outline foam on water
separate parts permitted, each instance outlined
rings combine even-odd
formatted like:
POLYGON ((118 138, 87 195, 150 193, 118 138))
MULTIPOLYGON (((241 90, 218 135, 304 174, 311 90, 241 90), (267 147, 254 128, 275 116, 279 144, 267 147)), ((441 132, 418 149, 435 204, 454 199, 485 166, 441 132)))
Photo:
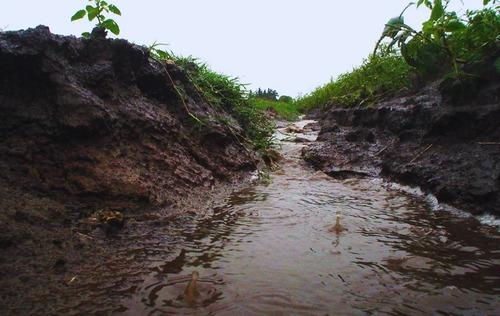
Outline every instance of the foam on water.
POLYGON ((419 187, 413 187, 396 183, 390 182, 391 183, 386 183, 386 187, 394 190, 407 193, 423 199, 427 204, 429 208, 433 211, 446 211, 451 213, 458 217, 463 218, 473 217, 479 221, 482 224, 496 227, 500 232, 500 218, 487 212, 481 215, 474 216, 470 213, 464 210, 459 209, 445 203, 440 203, 436 196, 430 193, 426 193, 419 187))

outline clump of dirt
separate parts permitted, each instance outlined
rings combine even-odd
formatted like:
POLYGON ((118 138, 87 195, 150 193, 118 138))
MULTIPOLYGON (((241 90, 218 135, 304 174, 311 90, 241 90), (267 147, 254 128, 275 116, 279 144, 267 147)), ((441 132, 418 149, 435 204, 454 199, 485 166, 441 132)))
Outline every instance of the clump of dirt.
POLYGON ((416 185, 433 194, 441 201, 475 214, 487 212, 500 215, 500 76, 493 63, 500 55, 498 51, 479 63, 467 66, 466 70, 474 75, 461 80, 450 79, 430 84, 416 92, 387 100, 372 107, 341 108, 333 106, 320 115, 321 131, 317 143, 310 146, 303 153, 306 160, 318 168, 335 177, 383 176, 409 185, 416 185))
MULTIPOLYGON (((182 209, 197 210, 209 203, 207 196, 222 184, 236 183, 256 166, 256 157, 237 139, 243 132, 237 121, 224 111, 210 106, 201 96, 182 70, 173 63, 161 63, 151 60, 146 49, 123 40, 96 38, 87 40, 51 34, 46 26, 24 31, 0 33, 0 274, 2 280, 15 279, 27 274, 35 275, 65 270, 69 254, 84 251, 94 228, 110 226, 112 232, 127 224, 127 216, 154 210, 169 213, 182 209), (115 217, 110 217, 94 227, 88 227, 88 219, 101 210, 114 212, 115 217), (233 126, 229 129, 222 121, 231 121, 233 126)), ((23 287, 29 287, 28 276, 23 287)), ((3 291, 2 299, 9 295, 3 291)), ((17 292, 14 285, 11 293, 17 292)))

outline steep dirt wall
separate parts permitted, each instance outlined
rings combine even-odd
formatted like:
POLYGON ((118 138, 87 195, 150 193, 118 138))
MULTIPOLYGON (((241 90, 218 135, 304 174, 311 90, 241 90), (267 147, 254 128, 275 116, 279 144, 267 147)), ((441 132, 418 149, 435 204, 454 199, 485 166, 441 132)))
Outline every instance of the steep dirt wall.
POLYGON ((238 134, 243 132, 237 122, 225 112, 210 107, 180 69, 172 63, 161 64, 150 59, 146 49, 121 40, 98 38, 87 40, 54 35, 45 26, 24 31, 0 33, 0 249, 22 244, 23 240, 38 239, 61 227, 68 227, 99 209, 107 208, 126 213, 145 206, 175 208, 182 201, 205 200, 211 189, 221 183, 230 183, 255 167, 255 157, 238 141, 238 134), (232 132, 222 123, 221 116, 232 122, 232 132), (197 122, 188 112, 203 122, 197 122))
POLYGON ((381 176, 410 185, 416 185, 436 195, 439 200, 464 210, 478 214, 486 212, 500 215, 500 75, 495 69, 493 61, 500 55, 497 51, 484 62, 467 69, 474 73, 470 82, 460 85, 458 81, 435 82, 414 93, 391 99, 369 108, 345 108, 332 106, 321 114, 320 120, 322 127, 319 137, 319 142, 304 152, 305 159, 334 177, 381 176))

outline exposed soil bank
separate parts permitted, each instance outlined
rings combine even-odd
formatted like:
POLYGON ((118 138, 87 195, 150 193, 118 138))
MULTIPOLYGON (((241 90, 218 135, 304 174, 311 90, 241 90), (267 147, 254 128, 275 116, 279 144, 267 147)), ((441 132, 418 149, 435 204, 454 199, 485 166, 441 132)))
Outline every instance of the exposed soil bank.
MULTIPOLYGON (((222 110, 211 108, 181 70, 174 64, 160 64, 149 59, 147 50, 124 41, 99 38, 88 40, 52 35, 46 26, 25 31, 0 33, 0 278, 7 283, 7 277, 14 279, 27 274, 40 275, 64 270, 71 253, 82 254, 86 249, 85 236, 123 226, 123 213, 126 225, 128 215, 153 209, 166 214, 190 206, 192 210, 203 207, 208 201, 207 194, 224 183, 231 184, 255 168, 256 158, 237 139, 242 130, 236 120, 222 110), (93 213, 102 209, 114 212, 92 217, 93 213), (232 130, 219 122, 232 121, 232 130), (199 123, 190 116, 188 111, 204 122, 199 123)), ((2 284, 2 300, 17 291, 2 284)), ((73 261, 77 262, 81 256, 77 254, 73 261)), ((31 277, 26 277, 25 288, 31 277)))
POLYGON ((477 75, 466 84, 459 85, 454 81, 435 82, 415 93, 390 99, 370 108, 343 108, 333 106, 320 115, 321 131, 317 143, 312 145, 303 153, 306 160, 334 177, 344 178, 349 177, 383 175, 393 180, 410 185, 416 185, 435 195, 440 201, 475 214, 487 212, 500 215, 500 75, 495 69, 493 61, 500 55, 499 51, 486 62, 467 69, 477 75))

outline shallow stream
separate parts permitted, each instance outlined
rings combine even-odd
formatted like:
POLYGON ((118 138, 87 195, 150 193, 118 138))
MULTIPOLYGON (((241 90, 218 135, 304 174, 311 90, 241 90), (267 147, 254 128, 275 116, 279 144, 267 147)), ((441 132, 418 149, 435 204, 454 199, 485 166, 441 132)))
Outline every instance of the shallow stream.
MULTIPOLYGON (((259 182, 233 194, 205 214, 180 216, 169 220, 162 220, 148 214, 129 220, 126 230, 116 236, 101 241, 109 250, 83 259, 80 271, 68 271, 60 282, 33 289, 34 297, 26 298, 26 309, 35 314, 49 314, 204 315, 364 315, 373 314, 396 315, 500 315, 500 234, 497 227, 483 224, 477 219, 440 209, 432 199, 379 179, 359 179, 335 180, 308 167, 301 158, 301 150, 306 144, 289 141, 297 136, 313 140, 317 137, 313 131, 296 134, 286 134, 284 125, 277 134, 284 160, 280 168, 272 173, 269 181, 259 182), (199 275, 195 289, 186 290, 195 270, 199 275)), ((301 129, 308 121, 296 123, 301 129)))
MULTIPOLYGON (((168 314, 285 315, 294 314, 307 315, 422 314, 475 315, 498 314, 500 310, 500 235, 495 227, 481 224, 475 219, 436 209, 424 197, 407 193, 379 179, 361 179, 335 180, 306 166, 300 158, 303 143, 289 142, 283 127, 279 134, 285 159, 280 169, 272 173, 270 183, 257 184, 238 192, 203 216, 184 223, 173 231, 167 243, 177 251, 171 260, 157 264, 152 271, 122 302, 122 312, 130 314, 168 314), (198 288, 199 296, 189 301, 182 296, 193 271, 199 272, 198 288), (340 223, 335 230, 337 215, 340 223)), ((316 135, 310 132, 298 135, 313 140, 316 135)), ((308 122, 297 123, 302 127, 308 122)))

